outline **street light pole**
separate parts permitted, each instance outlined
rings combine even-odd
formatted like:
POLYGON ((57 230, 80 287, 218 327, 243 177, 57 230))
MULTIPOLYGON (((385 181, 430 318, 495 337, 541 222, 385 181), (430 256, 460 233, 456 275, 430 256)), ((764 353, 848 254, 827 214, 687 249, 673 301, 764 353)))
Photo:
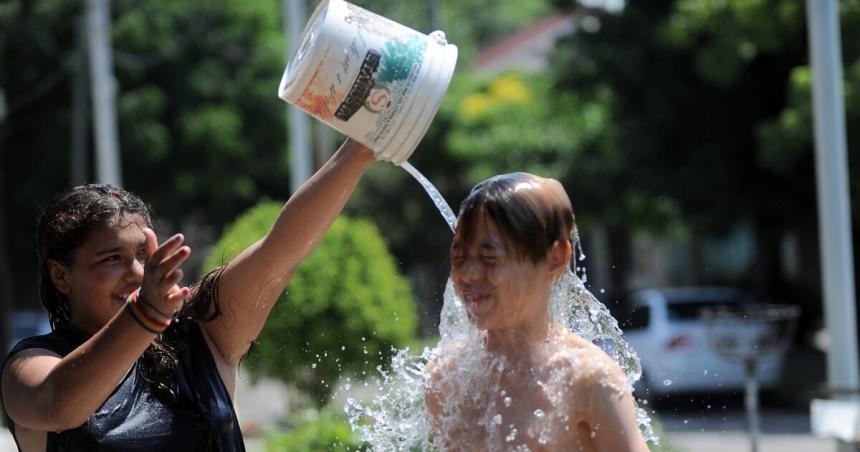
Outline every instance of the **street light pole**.
MULTIPOLYGON (((858 378, 858 365, 853 253, 847 160, 839 14, 837 0, 806 0, 810 55, 813 72, 813 93, 817 191, 825 319, 830 338, 827 367, 829 383, 832 388, 855 390, 860 382, 858 378)), ((840 441, 838 447, 839 452, 854 451, 853 445, 840 441)))
POLYGON ((118 186, 122 184, 118 146, 116 112, 115 105, 116 83, 112 73, 112 61, 109 37, 110 5, 109 0, 87 0, 87 37, 89 52, 91 87, 93 103, 96 152, 96 178, 98 182, 114 184, 118 186))
POLYGON ((71 150, 70 163, 72 184, 76 186, 87 182, 87 167, 88 154, 87 149, 89 140, 88 129, 89 116, 88 101, 86 35, 86 17, 82 16, 75 21, 75 49, 72 67, 72 106, 71 129, 71 150))
MULTIPOLYGON (((290 160, 290 177, 291 192, 296 192, 303 182, 310 178, 313 166, 310 147, 310 123, 309 118, 305 113, 294 107, 288 107, 289 122, 290 160)), ((287 62, 300 44, 299 40, 307 15, 304 0, 282 0, 283 23, 288 43, 287 62)))

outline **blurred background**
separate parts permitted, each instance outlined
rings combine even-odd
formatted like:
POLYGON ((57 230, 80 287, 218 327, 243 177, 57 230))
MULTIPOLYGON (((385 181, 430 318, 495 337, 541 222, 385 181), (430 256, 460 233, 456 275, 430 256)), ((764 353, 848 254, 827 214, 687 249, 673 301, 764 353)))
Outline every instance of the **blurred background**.
MULTIPOLYGON (((823 321, 809 54, 804 3, 797 0, 504 0, 354 0, 356 4, 425 33, 441 28, 460 51, 456 72, 437 117, 410 162, 428 177, 455 209, 474 183, 499 172, 526 171, 560 180, 571 196, 584 249, 589 288, 613 311, 624 329, 645 329, 632 307, 646 288, 670 297, 681 286, 703 301, 696 288, 728 289, 730 301, 790 304, 802 309, 783 362, 768 382, 763 398, 765 433, 809 436, 808 402, 824 390, 828 341, 823 321)), ((182 231, 194 251, 185 274, 201 274, 264 233, 274 206, 288 198, 296 182, 291 161, 297 132, 288 127, 289 107, 276 96, 291 44, 290 15, 311 13, 316 1, 236 0, 138 1, 0 0, 0 340, 6 343, 46 329, 36 288, 35 219, 52 195, 73 185, 104 179, 97 147, 96 124, 115 124, 116 181, 152 204, 161 236, 182 231), (100 2, 108 13, 108 78, 98 74, 97 22, 86 20, 100 2), (114 113, 99 120, 105 95, 114 113)), ((247 436, 276 449, 300 450, 316 438, 338 438, 336 444, 350 444, 339 420, 343 382, 369 375, 391 355, 391 347, 433 345, 447 272, 451 232, 423 190, 406 172, 390 164, 376 164, 365 176, 335 229, 303 268, 274 313, 255 351, 246 359, 247 401, 243 426, 247 436)), ((663 391, 650 402, 667 433, 666 450, 702 435, 743 430, 742 387, 716 378, 711 383, 685 391, 663 391)), ((860 0, 842 0, 840 10, 851 200, 860 200, 859 160, 854 154, 860 128, 860 0)), ((311 120, 304 128, 311 162, 318 168, 344 138, 311 120)), ((666 344, 666 349, 685 348, 693 337, 666 344)), ((667 350, 640 356, 646 364, 667 350)), ((670 385, 685 381, 669 375, 670 385)))

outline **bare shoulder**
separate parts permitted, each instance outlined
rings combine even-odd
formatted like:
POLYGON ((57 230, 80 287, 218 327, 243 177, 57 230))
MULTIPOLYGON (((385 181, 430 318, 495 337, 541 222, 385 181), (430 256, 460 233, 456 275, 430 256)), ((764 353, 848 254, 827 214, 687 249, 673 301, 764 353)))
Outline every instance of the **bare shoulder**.
POLYGON ((35 378, 42 377, 54 367, 63 358, 58 354, 50 350, 41 348, 30 348, 18 352, 9 358, 2 369, 2 373, 4 382, 10 380, 31 380, 35 378))
POLYGON ((621 390, 626 389, 626 379, 623 371, 616 361, 612 358, 598 346, 570 332, 562 339, 560 348, 550 359, 550 366, 557 371, 562 371, 565 377, 571 384, 584 389, 594 390, 599 387, 621 390))
POLYGON ((447 377, 455 367, 454 364, 458 361, 464 352, 465 348, 465 344, 461 342, 444 343, 440 342, 434 350, 431 356, 424 367, 424 372, 426 380, 425 401, 425 405, 434 423, 438 422, 438 418, 441 414, 443 410, 443 395, 449 391, 451 382, 447 377))
POLYGON ((440 342, 434 350, 432 358, 429 359, 425 367, 425 371, 429 377, 431 383, 438 382, 443 375, 452 370, 454 364, 461 359, 466 348, 465 342, 461 341, 449 341, 447 342, 440 342))
POLYGON ((39 348, 32 348, 20 351, 9 358, 2 370, 2 381, 0 385, 4 407, 9 416, 17 423, 21 416, 31 412, 34 408, 34 399, 40 386, 46 379, 49 374, 62 359, 58 354, 50 350, 39 348))

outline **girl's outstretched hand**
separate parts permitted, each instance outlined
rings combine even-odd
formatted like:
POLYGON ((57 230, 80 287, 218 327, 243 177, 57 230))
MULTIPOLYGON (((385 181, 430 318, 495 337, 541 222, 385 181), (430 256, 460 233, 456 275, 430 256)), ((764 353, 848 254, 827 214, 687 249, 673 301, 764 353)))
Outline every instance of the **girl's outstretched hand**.
POLYGON ((159 246, 157 244, 157 238, 153 230, 146 227, 143 232, 146 238, 146 259, 143 280, 139 295, 141 302, 165 317, 172 317, 181 309, 184 299, 189 295, 190 291, 188 287, 179 287, 178 283, 182 280, 183 272, 180 266, 190 255, 190 247, 182 245, 185 237, 181 234, 175 234, 159 246))

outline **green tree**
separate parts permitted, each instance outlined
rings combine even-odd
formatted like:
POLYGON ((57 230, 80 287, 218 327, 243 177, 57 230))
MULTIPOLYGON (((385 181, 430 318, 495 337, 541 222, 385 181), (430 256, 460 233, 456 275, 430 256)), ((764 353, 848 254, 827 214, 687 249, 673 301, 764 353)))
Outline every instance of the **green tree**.
POLYGON ((184 1, 118 2, 112 33, 117 55, 117 76, 120 81, 119 112, 126 185, 142 192, 166 217, 177 221, 190 214, 204 211, 208 221, 221 224, 254 202, 262 191, 271 196, 285 196, 289 193, 285 147, 285 104, 276 98, 276 90, 284 65, 284 43, 279 2, 249 2, 232 0, 220 2, 184 1))
MULTIPOLYGON (((291 279, 285 293, 280 296, 254 349, 245 360, 254 375, 265 374, 282 380, 308 392, 319 405, 326 403, 330 393, 340 376, 346 373, 362 376, 372 374, 377 366, 387 362, 393 347, 401 347, 413 338, 417 320, 409 283, 400 273, 376 227, 370 221, 339 217, 312 254, 300 264, 291 279)), ((240 251, 263 237, 280 212, 281 202, 261 202, 241 216, 229 227, 210 253, 204 268, 211 269, 228 261, 240 251)))
MULTIPOLYGON (((779 263, 782 234, 792 231, 800 234, 805 268, 817 268, 816 219, 808 61, 804 3, 790 0, 666 0, 659 2, 629 2, 619 14, 591 11, 599 26, 576 34, 559 45, 556 72, 559 89, 583 93, 603 89, 610 91, 609 116, 619 160, 624 162, 617 177, 621 190, 652 199, 666 198, 676 205, 694 237, 722 233, 739 220, 750 221, 755 231, 757 250, 746 281, 739 281, 767 299, 806 304, 811 318, 819 308, 816 271, 803 271, 802 281, 784 281, 779 263)), ((860 4, 855 0, 840 1, 846 74, 846 105, 848 109, 849 150, 856 139, 857 102, 854 73, 860 53, 857 36, 860 31, 860 4)), ((577 7, 576 1, 559 0, 555 3, 565 9, 577 7)), ((856 203, 857 178, 851 178, 856 203)), ((856 173, 858 159, 849 159, 856 173)), ((708 276, 701 272, 698 279, 707 281, 708 276)))
MULTIPOLYGON (((218 232, 224 223, 255 202, 259 195, 288 197, 289 184, 284 113, 287 107, 274 94, 285 65, 280 3, 266 2, 188 0, 183 2, 118 0, 112 3, 112 40, 116 81, 124 184, 153 205, 159 217, 184 229, 189 218, 218 232)), ((32 281, 35 262, 32 244, 32 220, 51 195, 69 185, 72 78, 76 71, 88 72, 76 59, 76 23, 85 7, 81 0, 10 1, 0 2, 0 89, 5 90, 11 111, 0 135, 0 166, 7 217, 7 240, 14 281, 32 281)), ((349 208, 354 213, 372 217, 382 228, 394 254, 413 275, 418 267, 443 274, 450 234, 422 190, 404 171, 380 164, 369 172, 349 208)), ((550 12, 548 0, 515 0, 488 7, 485 1, 359 0, 355 3, 425 33, 432 30, 431 16, 459 48, 458 72, 469 71, 478 49, 550 12)), ((449 200, 460 200, 469 186, 461 168, 447 154, 444 137, 452 118, 438 118, 411 161, 435 182, 449 200)), ((36 298, 29 283, 18 283, 13 299, 35 304, 36 298)), ((425 297, 441 300, 441 292, 425 297)), ((199 233, 188 238, 201 240, 199 233)))
MULTIPOLYGON (((117 91, 119 133, 124 186, 151 203, 161 219, 172 225, 184 224, 190 217, 217 230, 236 213, 254 203, 260 193, 284 198, 290 193, 286 157, 285 104, 276 98, 276 89, 285 64, 279 2, 208 1, 113 1, 111 35, 117 91)), ((26 302, 31 309, 38 305, 33 287, 35 264, 33 220, 50 197, 70 185, 71 103, 74 74, 88 75, 88 68, 79 66, 77 24, 84 10, 83 1, 11 1, 0 2, 0 86, 7 95, 9 110, 0 138, 0 167, 5 209, 15 214, 5 216, 9 254, 14 282, 16 303, 26 302)))

